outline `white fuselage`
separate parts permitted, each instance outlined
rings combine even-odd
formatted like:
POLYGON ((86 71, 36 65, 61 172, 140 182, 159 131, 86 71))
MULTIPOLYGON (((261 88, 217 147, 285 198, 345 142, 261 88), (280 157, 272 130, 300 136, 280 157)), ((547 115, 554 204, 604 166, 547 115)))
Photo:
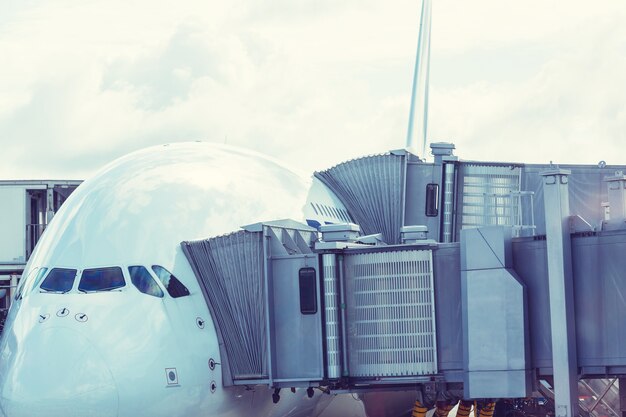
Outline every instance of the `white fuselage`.
POLYGON ((0 415, 10 416, 238 416, 311 416, 319 414, 327 405, 330 397, 317 395, 309 400, 303 391, 283 394, 280 404, 273 405, 269 388, 222 387, 220 355, 216 332, 199 285, 180 247, 181 241, 209 237, 233 231, 244 225, 261 221, 288 218, 319 223, 343 221, 342 218, 321 214, 312 208, 312 201, 346 211, 340 202, 321 184, 295 174, 275 161, 247 151, 205 143, 187 143, 148 148, 114 161, 80 186, 63 206, 44 234, 26 268, 18 297, 13 303, 0 344, 0 415), (83 292, 78 289, 84 269, 121 267, 125 285, 110 291, 83 292), (54 267, 76 270, 70 289, 63 293, 42 290, 41 283, 54 267), (131 281, 130 266, 144 266, 165 295, 159 297, 143 293, 131 281), (154 264, 172 272, 189 291, 189 295, 173 298, 152 268, 154 264), (209 364, 211 358, 217 364, 212 370, 209 364), (35 281, 43 267, 46 271, 35 281))

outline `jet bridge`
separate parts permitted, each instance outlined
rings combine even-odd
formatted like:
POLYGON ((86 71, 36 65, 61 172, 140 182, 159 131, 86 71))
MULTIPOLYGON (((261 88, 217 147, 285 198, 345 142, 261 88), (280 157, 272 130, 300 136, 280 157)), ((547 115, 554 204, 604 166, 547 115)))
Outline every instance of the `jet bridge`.
POLYGON ((78 187, 81 181, 61 180, 0 180, 0 330, 4 321, 4 316, 8 310, 14 292, 18 284, 20 276, 39 239, 52 218, 72 192, 78 187))
POLYGON ((438 373, 433 258, 434 242, 389 246, 375 246, 356 243, 317 241, 316 229, 289 221, 257 224, 232 234, 196 242, 183 242, 183 248, 203 286, 223 344, 222 363, 227 363, 226 384, 268 384, 275 387, 315 386, 349 379, 353 384, 409 384, 428 381, 438 373))
MULTIPOLYGON (((454 145, 447 143, 432 143, 431 147, 434 163, 427 163, 404 149, 348 161, 314 174, 340 198, 356 223, 360 225, 364 234, 381 234, 387 244, 399 244, 401 228, 408 225, 426 225, 431 238, 443 243, 458 242, 463 229, 497 225, 513 227, 514 236, 546 235, 542 177, 540 173, 556 167, 549 164, 531 164, 500 162, 464 161, 453 155, 454 145)), ((571 214, 587 222, 589 229, 598 230, 602 229, 608 204, 608 192, 605 178, 614 176, 616 172, 626 172, 626 165, 607 165, 602 161, 597 165, 560 165, 559 168, 569 170, 569 187, 571 214)))
POLYGON ((464 162, 453 156, 449 145, 435 145, 435 164, 426 164, 410 153, 398 152, 349 162, 316 175, 336 192, 359 225, 326 225, 319 231, 294 221, 275 221, 248 226, 229 235, 181 244, 204 291, 220 340, 224 385, 266 384, 273 387, 323 387, 332 391, 417 390, 432 400, 458 398, 472 399, 550 397, 559 417, 611 408, 614 378, 598 389, 599 378, 626 376, 626 321, 625 258, 621 255, 626 249, 626 178, 617 167, 569 166, 570 171, 550 166, 464 162), (592 404, 578 399, 576 385, 581 377, 583 386, 596 386, 592 404))

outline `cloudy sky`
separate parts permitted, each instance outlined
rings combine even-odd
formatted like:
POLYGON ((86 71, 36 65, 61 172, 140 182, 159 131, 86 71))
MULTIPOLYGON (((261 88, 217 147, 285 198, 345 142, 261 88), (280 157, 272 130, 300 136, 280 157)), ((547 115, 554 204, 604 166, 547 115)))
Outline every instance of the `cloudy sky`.
MULTIPOLYGON (((247 147, 273 155, 307 171, 324 168, 352 157, 404 147, 421 0, 228 0, 105 0, 1 0, 0 9, 0 178, 84 178, 107 161, 144 146, 176 141, 205 140, 247 147)), ((454 142, 461 158, 543 162, 626 163, 626 2, 622 0, 517 0, 434 0, 433 15, 429 140, 454 142)))

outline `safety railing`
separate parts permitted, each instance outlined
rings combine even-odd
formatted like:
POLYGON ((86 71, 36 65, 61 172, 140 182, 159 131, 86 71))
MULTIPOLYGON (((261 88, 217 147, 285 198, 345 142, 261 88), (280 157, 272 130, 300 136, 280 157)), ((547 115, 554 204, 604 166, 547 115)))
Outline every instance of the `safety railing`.
POLYGON ((26 260, 31 256, 34 249, 37 243, 41 237, 45 229, 46 225, 44 224, 27 224, 26 227, 26 260))

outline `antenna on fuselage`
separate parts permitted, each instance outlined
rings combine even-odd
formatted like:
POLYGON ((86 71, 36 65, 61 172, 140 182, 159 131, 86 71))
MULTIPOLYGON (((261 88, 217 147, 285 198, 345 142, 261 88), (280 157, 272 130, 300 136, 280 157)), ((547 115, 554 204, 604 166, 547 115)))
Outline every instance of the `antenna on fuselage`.
POLYGON ((420 157, 425 158, 427 139, 428 108, 429 73, 430 51, 430 43, 432 8, 432 0, 423 0, 421 14, 420 26, 413 82, 406 149, 418 155, 418 142, 422 142, 422 147, 420 157))

